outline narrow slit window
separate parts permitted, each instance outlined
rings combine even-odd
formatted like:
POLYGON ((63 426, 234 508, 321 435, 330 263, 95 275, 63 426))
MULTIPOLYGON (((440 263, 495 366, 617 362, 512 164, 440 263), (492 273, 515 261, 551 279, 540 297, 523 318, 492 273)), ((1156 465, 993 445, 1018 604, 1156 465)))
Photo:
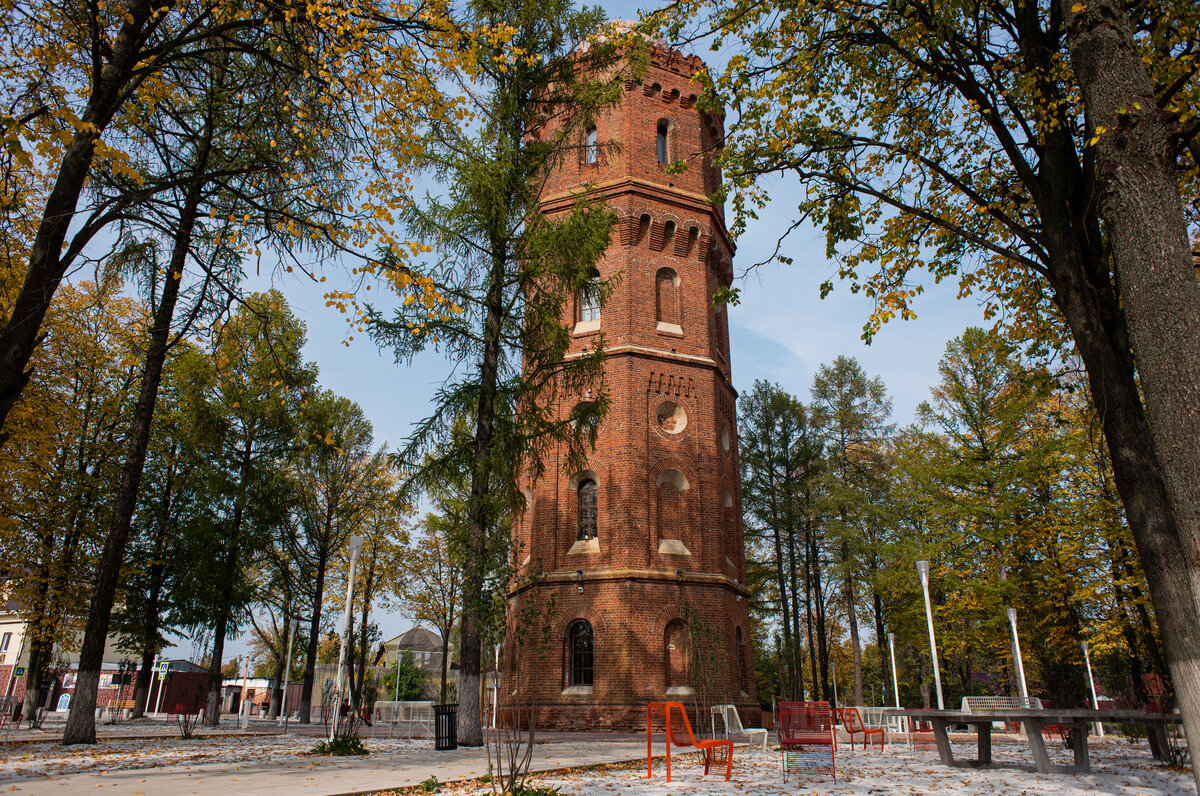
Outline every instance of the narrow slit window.
POLYGON ((594 125, 587 129, 585 139, 585 163, 589 164, 593 164, 597 163, 597 129, 594 125))
POLYGON ((656 143, 657 160, 660 164, 664 164, 668 162, 668 136, 669 124, 665 119, 659 121, 657 126, 656 143))
MULTIPOLYGON (((601 313, 600 292, 594 285, 588 284, 581 289, 578 298, 578 322, 600 321, 601 313)), ((599 273, 593 269, 592 279, 599 279, 599 273)))
POLYGON ((579 484, 577 495, 577 507, 578 519, 577 540, 583 540, 597 538, 598 502, 598 488, 596 482, 590 479, 586 479, 579 484))

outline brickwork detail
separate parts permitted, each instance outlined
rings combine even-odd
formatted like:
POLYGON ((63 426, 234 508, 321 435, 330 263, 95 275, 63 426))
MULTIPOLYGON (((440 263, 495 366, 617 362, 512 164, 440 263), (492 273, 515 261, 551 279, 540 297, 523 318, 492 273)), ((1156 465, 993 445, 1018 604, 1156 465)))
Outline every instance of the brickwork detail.
POLYGON ((694 380, 681 375, 651 372, 648 391, 657 394, 667 394, 685 398, 695 398, 694 380))
POLYGON ((712 294, 730 281, 733 247, 724 228, 723 209, 707 199, 720 184, 711 149, 721 140, 721 117, 697 110, 692 77, 704 65, 698 58, 655 46, 643 81, 626 83, 623 102, 596 120, 599 139, 622 141, 620 150, 594 164, 565 162, 551 174, 543 213, 566 213, 582 183, 596 184, 618 219, 611 245, 597 266, 602 277, 620 276, 619 284, 601 311, 600 326, 577 327, 570 313, 561 320, 575 331, 569 356, 603 342, 607 349, 602 386, 610 405, 586 470, 597 486, 595 539, 577 539, 578 475, 561 472, 561 456, 552 452, 540 481, 521 480, 532 508, 514 524, 515 543, 529 556, 521 565, 540 577, 509 595, 509 625, 502 665, 502 693, 536 711, 540 728, 633 730, 644 727, 646 702, 678 697, 687 657, 678 630, 686 615, 697 617, 715 634, 710 654, 726 672, 710 697, 737 704, 747 725, 759 724, 755 698, 744 691, 753 671, 736 460, 736 431, 727 350, 726 313, 713 311, 712 294), (579 619, 593 626, 593 685, 568 685, 567 629, 579 619), (661 121, 666 120, 668 161, 686 161, 686 171, 668 170, 655 149, 661 121), (538 626, 518 633, 517 616, 542 615, 538 626))

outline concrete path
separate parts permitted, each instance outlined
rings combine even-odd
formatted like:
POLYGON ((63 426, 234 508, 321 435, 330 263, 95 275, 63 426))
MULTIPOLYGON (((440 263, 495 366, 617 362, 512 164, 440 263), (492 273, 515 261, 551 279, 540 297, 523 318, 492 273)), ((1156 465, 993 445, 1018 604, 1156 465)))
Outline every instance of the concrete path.
MULTIPOLYGON (((53 778, 35 778, 13 782, 8 792, 33 795, 94 793, 157 796, 231 796, 235 794, 298 794, 325 796, 416 785, 435 776, 439 782, 479 777, 487 773, 487 761, 484 749, 465 749, 443 752, 428 750, 372 754, 364 758, 294 758, 288 762, 264 763, 254 761, 253 739, 247 738, 246 762, 83 773, 53 778)), ((647 751, 644 742, 594 740, 589 742, 538 743, 534 751, 532 769, 541 770, 644 759, 647 751)))

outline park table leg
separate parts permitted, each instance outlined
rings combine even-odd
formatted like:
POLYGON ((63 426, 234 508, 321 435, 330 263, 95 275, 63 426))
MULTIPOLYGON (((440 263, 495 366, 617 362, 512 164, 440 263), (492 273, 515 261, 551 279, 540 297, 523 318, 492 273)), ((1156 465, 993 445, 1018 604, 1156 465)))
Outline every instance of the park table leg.
POLYGON ((1080 721, 1071 724, 1071 740, 1075 758, 1074 773, 1085 773, 1090 771, 1090 762, 1088 748, 1088 737, 1089 723, 1080 721))
POLYGON ((977 738, 977 765, 987 765, 991 763, 991 734, 992 726, 991 722, 976 724, 977 738))
POLYGON ((1037 770, 1041 773, 1050 773, 1052 769, 1042 735, 1043 722, 1037 720, 1025 719, 1023 722, 1026 734, 1034 759, 1037 770))
POLYGON ((948 724, 945 718, 931 717, 931 722, 934 733, 936 745, 938 750, 941 761, 946 765, 951 766, 955 765, 952 749, 947 735, 948 724))

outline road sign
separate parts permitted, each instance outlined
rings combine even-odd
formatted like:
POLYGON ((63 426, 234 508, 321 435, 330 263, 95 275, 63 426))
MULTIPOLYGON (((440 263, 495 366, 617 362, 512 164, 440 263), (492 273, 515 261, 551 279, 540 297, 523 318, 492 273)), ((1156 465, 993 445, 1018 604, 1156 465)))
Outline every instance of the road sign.
POLYGON ((26 672, 26 666, 15 666, 13 673, 13 678, 20 678, 24 676, 26 672))
POLYGON ((161 661, 158 665, 158 670, 161 672, 165 672, 169 670, 170 666, 170 661, 161 661))

